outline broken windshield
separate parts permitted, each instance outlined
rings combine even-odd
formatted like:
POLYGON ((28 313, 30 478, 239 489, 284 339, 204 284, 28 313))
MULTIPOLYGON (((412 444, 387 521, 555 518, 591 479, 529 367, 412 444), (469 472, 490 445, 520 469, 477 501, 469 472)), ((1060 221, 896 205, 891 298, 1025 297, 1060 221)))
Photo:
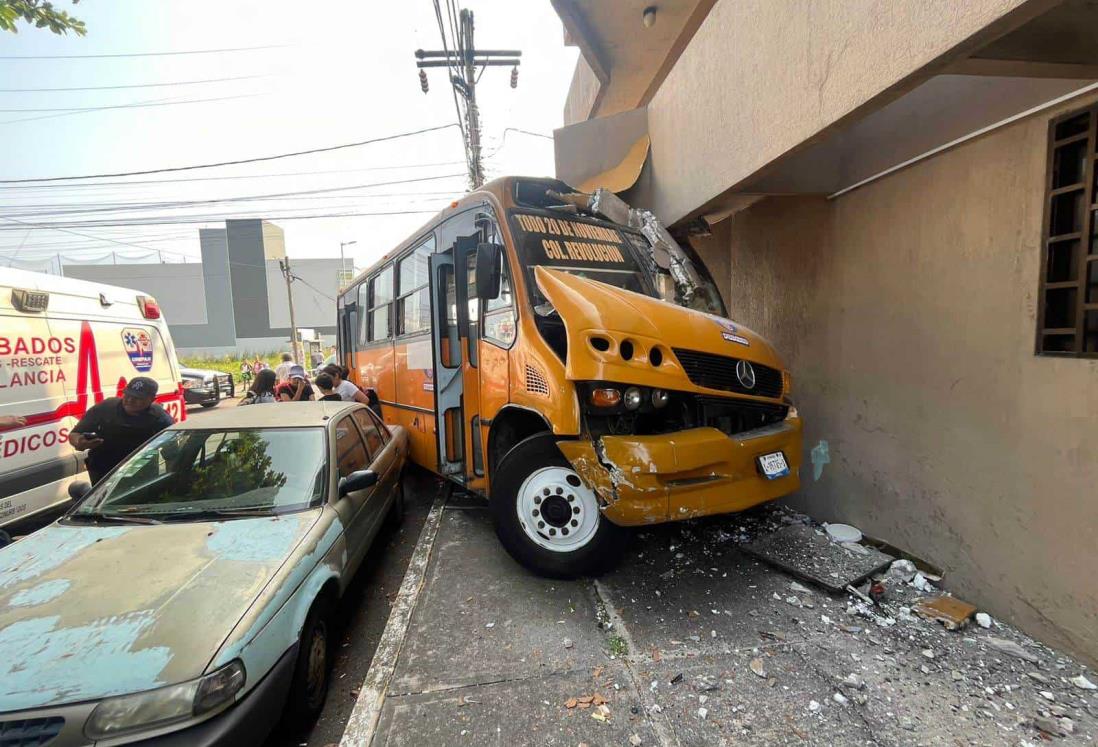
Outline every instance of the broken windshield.
POLYGON ((652 282, 652 273, 635 248, 636 242, 644 242, 643 237, 622 228, 579 217, 550 216, 528 212, 513 212, 511 217, 519 257, 525 272, 533 306, 537 308, 546 303, 534 279, 534 266, 546 266, 651 297, 659 297, 652 282))

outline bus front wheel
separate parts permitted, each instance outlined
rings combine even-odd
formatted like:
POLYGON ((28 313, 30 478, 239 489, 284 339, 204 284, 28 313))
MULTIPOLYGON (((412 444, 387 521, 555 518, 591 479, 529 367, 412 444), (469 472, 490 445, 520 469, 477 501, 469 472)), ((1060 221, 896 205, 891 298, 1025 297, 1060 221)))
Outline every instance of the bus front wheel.
POLYGON ((528 437, 509 451, 496 469, 491 488, 491 504, 497 535, 507 551, 520 563, 540 575, 559 578, 593 575, 605 569, 620 557, 625 537, 625 530, 611 523, 601 514, 596 495, 580 478, 557 448, 553 434, 543 433, 528 437))

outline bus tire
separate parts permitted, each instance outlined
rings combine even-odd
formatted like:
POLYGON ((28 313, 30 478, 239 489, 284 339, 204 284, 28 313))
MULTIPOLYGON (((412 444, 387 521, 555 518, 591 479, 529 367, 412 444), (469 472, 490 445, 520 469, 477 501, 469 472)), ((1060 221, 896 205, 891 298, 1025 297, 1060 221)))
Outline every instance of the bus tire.
POLYGON ((541 433, 527 438, 512 448, 500 462, 492 479, 490 503, 497 535, 504 547, 515 560, 538 575, 555 578, 569 578, 598 574, 620 558, 627 532, 610 522, 601 513, 595 493, 583 483, 556 446, 556 437, 550 433, 541 433))

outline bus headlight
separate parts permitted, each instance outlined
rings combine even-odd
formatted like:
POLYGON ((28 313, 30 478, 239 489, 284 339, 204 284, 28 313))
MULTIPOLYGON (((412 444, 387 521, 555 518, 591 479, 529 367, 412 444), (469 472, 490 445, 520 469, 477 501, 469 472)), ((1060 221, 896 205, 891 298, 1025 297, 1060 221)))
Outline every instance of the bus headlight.
POLYGON ((654 389, 651 394, 651 404, 657 409, 662 408, 667 405, 670 399, 669 393, 665 390, 659 389, 654 389))
POLYGON ((636 387, 630 387, 624 392, 623 403, 627 410, 637 410, 641 405, 643 401, 643 395, 640 389, 636 387))

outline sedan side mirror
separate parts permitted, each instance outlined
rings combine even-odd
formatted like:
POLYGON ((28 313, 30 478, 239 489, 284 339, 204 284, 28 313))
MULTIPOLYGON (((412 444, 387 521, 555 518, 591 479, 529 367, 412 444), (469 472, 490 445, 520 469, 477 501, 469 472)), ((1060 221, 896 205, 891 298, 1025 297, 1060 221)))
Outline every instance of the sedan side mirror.
POLYGON ((339 497, 342 497, 350 493, 366 489, 375 485, 378 481, 378 474, 372 470, 367 469, 353 472, 339 481, 338 488, 339 497))
POLYGON ((498 298, 500 293, 502 266, 502 245, 490 243, 479 243, 477 247, 475 272, 476 292, 478 298, 485 301, 498 298))
POLYGON ((86 481, 74 481, 69 484, 67 490, 70 497, 71 498, 76 501, 80 500, 88 494, 92 488, 91 482, 86 481))

